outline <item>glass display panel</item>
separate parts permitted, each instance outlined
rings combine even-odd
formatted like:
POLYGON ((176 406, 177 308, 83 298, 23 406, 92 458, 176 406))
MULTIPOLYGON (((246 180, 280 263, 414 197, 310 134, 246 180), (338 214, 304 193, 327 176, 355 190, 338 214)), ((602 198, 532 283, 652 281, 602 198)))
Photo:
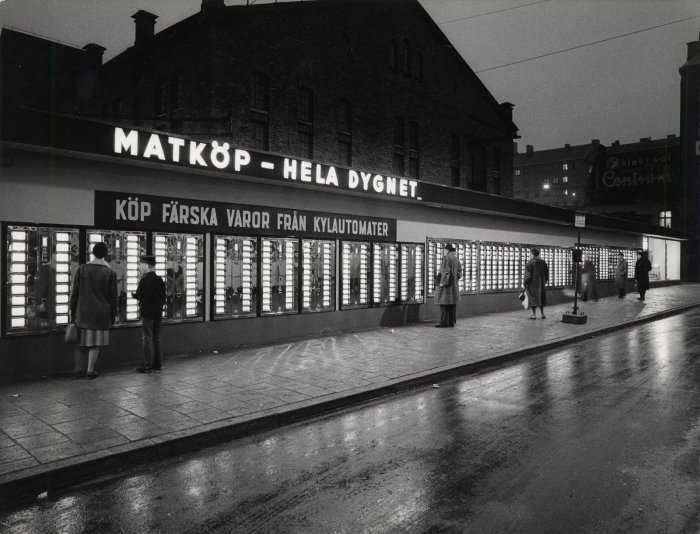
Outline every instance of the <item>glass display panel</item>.
POLYGON ((257 294, 257 239, 250 237, 228 236, 214 236, 214 318, 225 318, 250 317, 257 314, 256 298, 257 294))
POLYGON ((424 302, 423 286, 423 266, 424 246, 419 244, 401 244, 401 284, 400 297, 402 303, 420 303, 424 302))
POLYGON ((47 227, 9 226, 7 237, 7 283, 8 299, 7 330, 9 334, 16 333, 52 331, 69 323, 69 301, 73 274, 78 266, 79 235, 77 229, 63 229, 47 227))
POLYGON ((342 249, 342 273, 341 273, 343 285, 342 304, 344 308, 353 307, 361 307, 369 305, 370 244, 363 242, 343 242, 342 249))
POLYGON ((263 315, 290 313, 298 313, 298 303, 297 299, 298 291, 297 285, 299 260, 299 242, 295 239, 262 239, 261 252, 261 276, 262 298, 261 310, 263 315))
POLYGON ((305 240, 302 243, 303 260, 302 269, 302 312, 311 312, 331 311, 335 309, 336 289, 335 290, 336 246, 335 241, 305 240))
POLYGON ((397 244, 379 243, 374 243, 373 248, 373 305, 387 305, 395 303, 398 297, 398 278, 399 256, 398 252, 399 248, 397 244))
POLYGON ((198 234, 185 234, 153 233, 153 252, 156 258, 156 273, 163 278, 166 284, 166 303, 164 309, 164 322, 176 322, 186 320, 201 319, 204 314, 203 290, 204 286, 203 237, 198 234))
POLYGON ((146 253, 146 234, 142 232, 137 232, 102 230, 87 230, 87 239, 88 261, 95 259, 91 252, 93 246, 99 242, 104 242, 107 246, 108 252, 105 258, 117 275, 118 300, 118 310, 115 325, 125 324, 140 320, 138 302, 131 294, 136 291, 140 277, 147 271, 146 266, 140 263, 140 256, 146 253))

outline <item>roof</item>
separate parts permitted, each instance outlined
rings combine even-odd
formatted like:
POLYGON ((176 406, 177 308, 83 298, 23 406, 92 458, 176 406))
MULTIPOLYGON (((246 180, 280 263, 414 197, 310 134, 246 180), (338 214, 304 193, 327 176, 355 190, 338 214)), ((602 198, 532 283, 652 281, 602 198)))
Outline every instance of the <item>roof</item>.
POLYGON ((680 149, 680 137, 677 136, 667 137, 668 138, 654 140, 648 139, 637 142, 624 144, 613 144, 606 148, 606 155, 612 155, 630 152, 638 152, 650 150, 680 149))
POLYGON ((586 160, 593 156, 595 151, 595 145, 591 144, 577 145, 553 149, 521 153, 517 153, 514 157, 513 167, 541 165, 545 164, 581 160, 586 160))

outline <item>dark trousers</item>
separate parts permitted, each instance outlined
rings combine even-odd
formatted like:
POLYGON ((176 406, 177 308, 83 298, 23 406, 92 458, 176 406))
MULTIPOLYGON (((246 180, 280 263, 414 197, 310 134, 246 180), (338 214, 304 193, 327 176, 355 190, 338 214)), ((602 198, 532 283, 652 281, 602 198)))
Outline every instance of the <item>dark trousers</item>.
POLYGON ((142 317, 142 341, 144 352, 145 364, 153 368, 160 368, 162 364, 161 357, 160 335, 162 320, 161 316, 153 317, 142 317))
POLYGON ((456 305, 440 305, 441 311, 441 317, 440 324, 447 326, 453 326, 456 322, 456 305))

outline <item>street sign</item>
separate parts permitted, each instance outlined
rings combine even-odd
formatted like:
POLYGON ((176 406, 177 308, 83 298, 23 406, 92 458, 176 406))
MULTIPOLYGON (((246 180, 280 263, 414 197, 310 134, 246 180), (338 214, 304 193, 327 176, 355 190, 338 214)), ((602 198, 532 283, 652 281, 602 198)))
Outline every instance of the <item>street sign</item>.
POLYGON ((575 216, 575 227, 577 227, 581 228, 585 227, 585 223, 586 215, 584 214, 576 213, 575 216))

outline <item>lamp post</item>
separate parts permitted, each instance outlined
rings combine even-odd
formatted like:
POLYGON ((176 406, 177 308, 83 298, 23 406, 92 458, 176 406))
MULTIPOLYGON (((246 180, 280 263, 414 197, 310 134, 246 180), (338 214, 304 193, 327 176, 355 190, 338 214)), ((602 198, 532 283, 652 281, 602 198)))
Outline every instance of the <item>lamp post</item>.
POLYGON ((587 321, 587 317, 583 312, 579 313, 578 308, 579 272, 579 264, 582 260, 581 241, 581 232, 580 228, 585 228, 585 214, 580 213, 576 213, 574 225, 578 230, 578 238, 576 247, 572 251, 572 260, 574 263, 574 303, 572 312, 566 312, 562 317, 562 322, 574 324, 585 324, 587 321))

